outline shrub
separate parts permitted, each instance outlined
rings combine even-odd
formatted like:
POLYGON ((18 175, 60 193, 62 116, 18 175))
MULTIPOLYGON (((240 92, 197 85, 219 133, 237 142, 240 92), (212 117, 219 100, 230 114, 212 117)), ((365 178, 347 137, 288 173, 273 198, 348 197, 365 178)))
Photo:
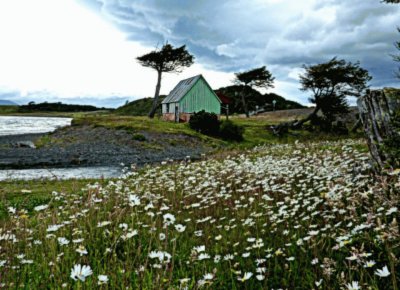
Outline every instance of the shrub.
POLYGON ((333 123, 332 128, 332 132, 339 135, 347 135, 349 133, 348 129, 346 125, 343 121, 337 121, 333 123))
POLYGON ((344 121, 337 119, 332 116, 328 117, 324 116, 314 116, 310 121, 310 125, 307 129, 311 131, 315 131, 316 130, 322 132, 331 133, 339 135, 344 135, 348 134, 348 130, 344 121))
POLYGON ((143 134, 137 133, 132 136, 133 140, 140 141, 146 141, 146 138, 143 134))
POLYGON ((194 113, 190 118, 189 123, 190 128, 203 134, 215 136, 218 135, 220 126, 220 121, 218 120, 218 116, 214 113, 209 113, 202 110, 202 111, 194 113))
POLYGON ((221 123, 220 127, 220 131, 219 133, 220 137, 224 139, 225 140, 242 141, 243 139, 244 128, 243 127, 233 123, 233 122, 229 120, 226 120, 221 123))
POLYGON ((310 124, 313 130, 318 130, 324 132, 331 132, 332 130, 332 120, 329 119, 324 116, 313 116, 310 121, 310 124))

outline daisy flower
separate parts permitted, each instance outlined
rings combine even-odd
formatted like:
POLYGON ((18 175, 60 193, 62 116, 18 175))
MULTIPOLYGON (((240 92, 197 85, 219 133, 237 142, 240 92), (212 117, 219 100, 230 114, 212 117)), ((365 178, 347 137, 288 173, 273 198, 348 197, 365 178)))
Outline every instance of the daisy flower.
POLYGON ((375 274, 380 277, 386 277, 390 275, 390 271, 389 273, 387 266, 385 266, 381 269, 379 269, 375 271, 375 274))
POLYGON ((78 280, 85 281, 85 279, 93 273, 90 266, 85 265, 75 264, 73 268, 71 269, 71 273, 70 277, 76 281, 78 280))

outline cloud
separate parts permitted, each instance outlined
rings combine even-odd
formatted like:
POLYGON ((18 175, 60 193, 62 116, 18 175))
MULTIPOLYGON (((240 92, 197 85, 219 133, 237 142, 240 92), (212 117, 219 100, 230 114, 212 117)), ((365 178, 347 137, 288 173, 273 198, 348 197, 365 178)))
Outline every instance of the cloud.
POLYGON ((265 64, 277 70, 272 73, 283 81, 293 81, 293 76, 289 73, 304 64, 312 64, 326 61, 336 56, 351 61, 361 61, 362 66, 370 69, 376 85, 394 82, 393 74, 396 64, 391 61, 389 54, 395 52, 393 43, 399 36, 396 30, 400 16, 400 6, 386 5, 378 1, 354 0, 350 2, 346 0, 334 0, 324 1, 310 0, 300 1, 256 0, 216 1, 212 0, 194 1, 172 0, 167 1, 147 0, 132 1, 96 0, 84 0, 89 5, 94 5, 96 10, 122 30, 129 39, 140 41, 148 45, 159 46, 167 40, 176 45, 186 44, 195 55, 198 62, 210 69, 232 72, 247 69, 265 64))
POLYGON ((37 0, 33 1, 17 0, 0 0, 0 92, 12 92, 9 98, 20 101, 24 96, 45 101, 44 97, 74 100, 86 97, 94 104, 112 96, 139 98, 153 95, 156 78, 155 72, 139 65, 134 59, 167 42, 177 46, 185 43, 196 58, 196 64, 179 74, 163 74, 161 94, 167 94, 181 79, 202 73, 214 89, 229 85, 234 77, 233 73, 266 65, 276 79, 275 88, 270 90, 287 98, 307 103, 308 93, 299 91, 298 75, 303 64, 314 64, 324 62, 336 56, 353 62, 360 61, 362 66, 370 71, 374 78, 372 87, 399 86, 394 74, 398 66, 389 55, 397 53, 393 44, 400 36, 396 29, 400 24, 400 5, 386 5, 377 0, 301 0, 203 0, 199 1, 173 0, 164 1, 158 0, 37 0))

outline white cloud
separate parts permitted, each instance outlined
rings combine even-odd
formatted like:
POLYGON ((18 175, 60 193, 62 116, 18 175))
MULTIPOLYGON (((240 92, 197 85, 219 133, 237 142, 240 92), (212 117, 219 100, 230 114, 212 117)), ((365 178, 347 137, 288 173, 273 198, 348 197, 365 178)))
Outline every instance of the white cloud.
MULTIPOLYGON (((0 35, 2 42, 0 53, 0 92, 17 91, 16 99, 36 98, 42 100, 47 97, 56 96, 63 99, 89 96, 99 98, 107 98, 113 95, 141 97, 153 96, 157 74, 152 70, 141 67, 134 58, 155 48, 147 47, 137 42, 127 40, 124 34, 92 12, 72 1, 37 0, 33 1, 14 0, 0 2, 0 35)), ((197 64, 179 75, 165 74, 161 93, 167 94, 181 78, 203 73, 210 81, 213 86, 228 85, 230 80, 230 74, 204 69, 201 65, 197 64)))
POLYGON ((306 71, 302 68, 294 68, 290 70, 288 74, 288 78, 294 80, 298 81, 300 79, 300 75, 304 73, 306 71))
POLYGON ((152 50, 167 40, 174 45, 188 44, 188 49, 196 56, 196 64, 179 75, 164 74, 161 94, 167 94, 180 79, 202 73, 214 88, 229 85, 234 77, 233 73, 265 65, 276 78, 276 87, 272 91, 294 100, 304 101, 306 97, 299 90, 298 76, 302 64, 312 64, 326 61, 335 56, 352 61, 360 60, 362 66, 370 70, 374 77, 373 85, 382 86, 395 83, 393 72, 397 67, 388 54, 396 52, 392 43, 400 37, 396 30, 400 16, 400 6, 386 5, 377 1, 354 0, 350 3, 346 0, 319 1, 315 0, 296 1, 292 0, 214 0, 191 1, 126 0, 122 1, 106 0, 34 0, 2 0, 0 4, 0 91, 17 91, 28 96, 41 91, 62 97, 93 96, 104 99, 110 96, 130 96, 141 97, 154 95, 156 72, 142 67, 135 61, 136 57, 152 50), (89 4, 94 10, 85 9, 84 3, 89 4))
POLYGON ((87 11, 74 2, 70 1, 53 1, 47 0, 27 1, 15 0, 1 2, 0 13, 0 33, 2 40, 2 49, 0 55, 0 62, 1 86, 5 84, 9 87, 25 92, 36 90, 47 90, 66 95, 77 95, 89 92, 96 94, 113 91, 117 93, 127 93, 135 88, 126 81, 130 73, 130 82, 134 83, 132 76, 134 65, 134 54, 143 53, 147 49, 138 44, 126 42, 124 35, 92 13, 87 11))

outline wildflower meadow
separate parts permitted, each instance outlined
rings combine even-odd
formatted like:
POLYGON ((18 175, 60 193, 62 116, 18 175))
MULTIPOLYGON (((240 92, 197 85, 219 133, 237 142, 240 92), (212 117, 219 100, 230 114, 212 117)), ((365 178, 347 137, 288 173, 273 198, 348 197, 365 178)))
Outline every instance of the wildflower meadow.
POLYGON ((127 170, 124 176, 103 186, 93 182, 78 192, 53 192, 50 202, 35 207, 32 211, 10 206, 7 217, 0 221, 0 287, 15 289, 276 289, 398 289, 399 277, 400 238, 398 225, 400 192, 400 176, 398 170, 383 176, 372 176, 368 157, 363 140, 339 140, 262 146, 217 158, 205 158, 199 161, 164 162, 158 166, 127 170))

